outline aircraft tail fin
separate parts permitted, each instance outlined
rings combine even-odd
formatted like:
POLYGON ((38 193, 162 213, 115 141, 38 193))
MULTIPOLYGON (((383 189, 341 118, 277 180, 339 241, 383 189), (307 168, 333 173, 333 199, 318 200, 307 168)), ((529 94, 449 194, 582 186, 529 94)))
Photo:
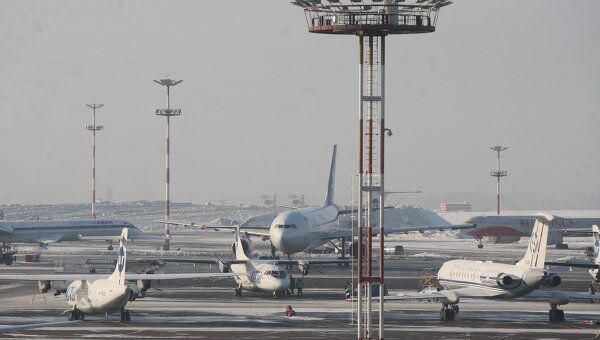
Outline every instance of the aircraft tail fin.
POLYGON ((333 204, 334 197, 335 179, 336 157, 337 149, 337 145, 333 145, 333 150, 330 169, 327 192, 324 205, 329 205, 333 204))
POLYGON ((549 228, 549 224, 554 218, 554 216, 542 214, 542 215, 537 216, 529 242, 527 250, 523 258, 516 264, 518 266, 543 269, 545 261, 549 228))
POLYGON ((594 261, 596 264, 600 264, 600 227, 597 225, 593 225, 592 228, 592 233, 594 240, 593 248, 595 257, 594 261))
POLYGON ((123 285, 125 284, 126 262, 126 252, 127 254, 126 245, 126 241, 128 237, 128 228, 123 228, 119 243, 118 257, 116 265, 115 270, 109 279, 123 285))
POLYGON ((244 248, 242 240, 239 232, 239 228, 238 228, 235 233, 235 254, 236 260, 249 260, 249 259, 244 251, 244 248))

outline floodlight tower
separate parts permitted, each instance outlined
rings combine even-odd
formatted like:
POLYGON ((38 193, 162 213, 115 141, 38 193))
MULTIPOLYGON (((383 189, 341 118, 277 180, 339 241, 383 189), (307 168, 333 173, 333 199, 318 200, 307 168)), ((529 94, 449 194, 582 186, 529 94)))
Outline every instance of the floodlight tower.
MULTIPOLYGON (((182 82, 183 80, 160 79, 162 80, 154 80, 154 82, 167 88, 167 109, 155 109, 155 115, 166 117, 166 174, 165 197, 165 217, 166 221, 169 221, 170 213, 170 149, 170 118, 173 116, 179 116, 181 113, 181 109, 172 109, 170 106, 170 87, 174 86, 182 82)), ((165 223, 165 243, 163 249, 166 250, 170 250, 170 231, 167 223, 165 223)))
POLYGON ((309 32, 333 35, 353 35, 358 37, 358 177, 357 233, 358 237, 357 294, 357 333, 359 339, 372 337, 372 288, 374 283, 380 285, 379 294, 379 339, 384 337, 383 297, 384 293, 384 222, 383 209, 379 209, 377 217, 371 204, 373 197, 379 197, 379 205, 384 208, 384 138, 386 134, 391 135, 391 131, 385 127, 385 40, 388 35, 431 33, 435 31, 439 9, 453 2, 445 0, 330 0, 325 3, 320 0, 291 0, 292 4, 303 7, 309 32), (372 263, 372 226, 377 218, 381 229, 379 235, 379 272, 377 276, 373 276, 372 263))
POLYGON ((91 131, 93 136, 92 151, 92 219, 96 219, 95 202, 96 204, 96 185, 95 180, 96 176, 96 133, 101 130, 103 130, 103 125, 96 125, 96 110, 104 106, 104 104, 85 104, 92 109, 93 124, 89 125, 85 125, 85 129, 91 131))
POLYGON ((501 145, 497 145, 495 146, 491 146, 490 149, 496 152, 497 152, 497 169, 490 172, 490 175, 497 178, 497 206, 496 204, 497 210, 497 215, 500 215, 500 178, 503 177, 507 176, 507 171, 505 170, 500 170, 500 153, 508 148, 509 147, 499 146, 501 145))

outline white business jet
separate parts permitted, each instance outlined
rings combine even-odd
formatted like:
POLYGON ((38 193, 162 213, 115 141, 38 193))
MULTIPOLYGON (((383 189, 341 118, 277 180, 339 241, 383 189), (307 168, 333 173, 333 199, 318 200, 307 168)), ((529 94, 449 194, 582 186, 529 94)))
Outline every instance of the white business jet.
POLYGON ((438 273, 437 278, 443 290, 431 289, 413 294, 403 294, 385 297, 385 301, 410 300, 434 300, 442 303, 440 314, 441 320, 453 320, 459 309, 458 304, 462 298, 511 299, 522 297, 547 299, 550 305, 549 316, 550 321, 564 321, 564 312, 556 307, 566 304, 575 299, 600 299, 600 296, 585 293, 539 290, 540 286, 555 287, 561 283, 561 278, 557 274, 544 269, 549 225, 553 218, 550 214, 537 217, 525 255, 521 260, 514 265, 500 263, 465 260, 452 260, 444 263, 438 273))

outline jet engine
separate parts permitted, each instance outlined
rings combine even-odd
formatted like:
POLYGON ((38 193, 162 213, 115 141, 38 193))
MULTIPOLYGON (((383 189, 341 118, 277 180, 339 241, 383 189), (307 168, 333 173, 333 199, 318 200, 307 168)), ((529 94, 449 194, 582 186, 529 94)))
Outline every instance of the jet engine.
POLYGON ((512 288, 518 286, 521 281, 521 279, 512 277, 511 275, 502 273, 497 276, 496 281, 498 285, 499 286, 505 288, 512 288))
POLYGON ((38 289, 40 293, 47 293, 52 288, 51 281, 40 281, 42 280, 38 281, 38 289))
MULTIPOLYGON (((251 257, 253 250, 253 244, 251 240, 249 238, 245 237, 241 237, 240 240, 242 244, 243 250, 245 254, 247 257, 251 257)), ((232 245, 232 250, 234 257, 236 254, 236 245, 235 241, 232 245)))
POLYGON ((61 294, 66 292, 68 286, 69 286, 70 282, 66 281, 55 281, 39 280, 38 283, 38 291, 41 293, 46 293, 50 291, 51 290, 55 290, 55 291, 54 295, 57 296, 61 294))
POLYGON ((489 276, 485 278, 482 278, 482 284, 483 284, 489 287, 498 287, 505 288, 509 289, 518 286, 521 281, 521 278, 516 278, 508 274, 501 273, 496 276, 489 276))
POLYGON ((542 282, 543 285, 547 287, 555 287, 559 285, 562 281, 561 277, 555 273, 548 273, 545 278, 542 282))
POLYGON ((310 263, 299 260, 301 261, 298 261, 298 265, 299 269, 303 276, 308 275, 309 273, 309 264, 310 263))
POLYGON ((221 273, 227 273, 231 271, 231 265, 228 261, 227 263, 220 260, 219 259, 218 266, 219 264, 219 269, 221 273))

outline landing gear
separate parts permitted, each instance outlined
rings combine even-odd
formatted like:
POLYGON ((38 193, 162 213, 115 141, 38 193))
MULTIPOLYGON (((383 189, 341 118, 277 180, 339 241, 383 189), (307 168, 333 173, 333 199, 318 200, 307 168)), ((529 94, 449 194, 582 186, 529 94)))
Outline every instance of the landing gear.
POLYGON ((555 245, 556 249, 566 249, 570 248, 568 246, 568 244, 562 243, 558 243, 555 245))
POLYGON ((16 252, 11 248, 10 244, 3 243, 0 253, 1 255, 1 260, 0 262, 7 265, 12 265, 12 264, 15 260, 15 256, 16 252))
POLYGON ((440 320, 445 321, 453 321, 455 318, 455 314, 459 312, 458 311, 459 309, 457 305, 448 306, 447 304, 444 304, 442 309, 440 311, 440 320))
POLYGON ((70 313, 68 319, 69 321, 80 320, 84 321, 85 320, 85 316, 84 313, 79 310, 75 308, 70 313))
POLYGON ((551 304, 551 308, 549 311, 549 321, 552 322, 558 322, 563 321, 565 320, 564 315, 564 311, 557 308, 557 305, 551 304))
POLYGON ((235 289, 235 297, 241 297, 242 295, 242 288, 241 286, 235 289))
POLYGON ((273 299, 280 299, 282 296, 282 292, 280 291, 274 291, 273 294, 273 299))
POLYGON ((122 308, 121 310, 120 317, 121 322, 131 321, 130 312, 131 311, 124 309, 126 308, 122 308))
POLYGON ((270 246, 271 254, 271 258, 274 259, 275 259, 276 253, 276 249, 271 242, 270 246))
POLYGON ((114 250, 113 249, 113 247, 112 240, 107 240, 108 244, 107 250, 108 249, 110 251, 114 250))
POLYGON ((479 242, 477 246, 478 249, 483 249, 483 246, 482 239, 478 239, 478 243, 479 242))

